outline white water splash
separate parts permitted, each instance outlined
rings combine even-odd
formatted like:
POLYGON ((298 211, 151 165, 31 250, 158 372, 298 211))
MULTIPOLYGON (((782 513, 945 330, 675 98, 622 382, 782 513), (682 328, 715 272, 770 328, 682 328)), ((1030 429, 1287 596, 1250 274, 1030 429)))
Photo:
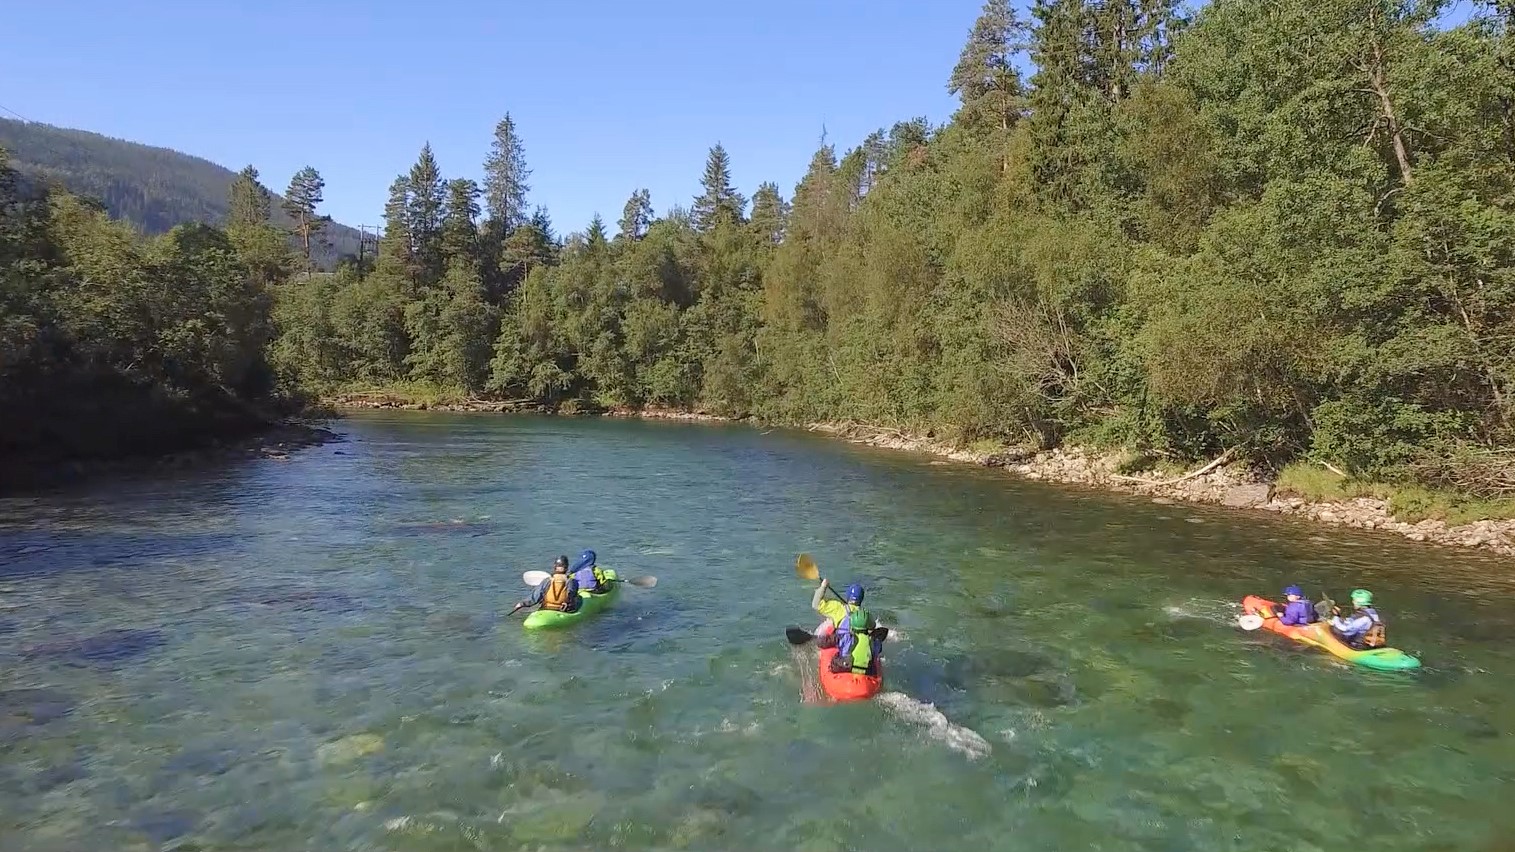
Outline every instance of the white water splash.
POLYGON ((902 693, 888 692, 877 696, 875 700, 898 718, 924 727, 928 736, 941 741, 950 748, 964 753, 971 761, 987 756, 992 750, 991 744, 976 732, 968 728, 952 724, 933 704, 920 702, 902 693))

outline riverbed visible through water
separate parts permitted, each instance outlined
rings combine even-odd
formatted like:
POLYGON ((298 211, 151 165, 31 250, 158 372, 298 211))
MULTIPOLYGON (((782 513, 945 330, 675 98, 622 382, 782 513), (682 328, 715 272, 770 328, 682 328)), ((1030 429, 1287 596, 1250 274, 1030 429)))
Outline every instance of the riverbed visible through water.
POLYGON ((405 413, 356 415, 333 424, 346 440, 275 459, 114 479, 46 495, 0 500, 0 852, 68 850, 1027 850, 1305 851, 1506 850, 1515 821, 1515 566, 1506 560, 1274 518, 1063 488, 780 430, 550 417, 405 413), (872 702, 831 706, 801 699, 814 688, 814 651, 791 649, 782 628, 819 622, 792 564, 805 550, 834 583, 865 582, 873 611, 895 632, 885 648, 886 692, 872 702), (1292 583, 1342 599, 1357 585, 1375 591, 1394 645, 1423 658, 1425 669, 1400 675, 1355 669, 1271 634, 1236 629, 1236 601, 1292 583), (527 591, 519 576, 590 547, 623 576, 656 575, 655 589, 625 588, 609 610, 564 632, 529 633, 504 615, 527 591))

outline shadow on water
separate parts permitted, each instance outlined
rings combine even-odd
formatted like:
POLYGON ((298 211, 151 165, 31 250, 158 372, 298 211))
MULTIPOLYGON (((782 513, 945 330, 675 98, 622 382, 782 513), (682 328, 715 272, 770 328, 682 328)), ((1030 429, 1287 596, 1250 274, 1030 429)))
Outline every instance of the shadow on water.
POLYGON ((0 579, 17 580, 106 569, 117 569, 169 560, 225 554, 241 542, 241 537, 228 533, 161 532, 61 529, 42 529, 22 531, 0 531, 0 579))
POLYGON ((32 645, 22 649, 22 656, 29 659, 34 658, 56 659, 72 665, 90 665, 105 668, 112 668, 120 664, 148 654, 164 646, 167 641, 162 631, 155 629, 115 629, 84 637, 73 637, 32 645))

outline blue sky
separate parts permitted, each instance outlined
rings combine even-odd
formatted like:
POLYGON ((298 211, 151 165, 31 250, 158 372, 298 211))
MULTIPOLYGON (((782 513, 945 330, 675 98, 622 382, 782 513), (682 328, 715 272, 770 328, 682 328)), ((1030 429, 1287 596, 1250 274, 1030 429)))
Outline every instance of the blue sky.
POLYGON ((447 177, 478 177, 496 121, 507 111, 517 120, 533 172, 531 203, 547 204, 560 233, 582 229, 596 210, 613 224, 631 191, 646 186, 658 211, 693 199, 708 147, 720 140, 732 155, 735 183, 749 196, 762 180, 775 180, 788 196, 818 143, 823 125, 839 148, 851 147, 876 128, 920 114, 941 123, 955 108, 945 83, 982 0, 672 0, 555 2, 347 0, 225 0, 200 4, 134 0, 54 1, 13 3, 6 11, 6 49, 0 52, 0 104, 29 119, 175 148, 236 169, 251 161, 278 192, 301 165, 313 165, 326 177, 326 212, 351 226, 379 222, 388 185, 429 140, 447 177))

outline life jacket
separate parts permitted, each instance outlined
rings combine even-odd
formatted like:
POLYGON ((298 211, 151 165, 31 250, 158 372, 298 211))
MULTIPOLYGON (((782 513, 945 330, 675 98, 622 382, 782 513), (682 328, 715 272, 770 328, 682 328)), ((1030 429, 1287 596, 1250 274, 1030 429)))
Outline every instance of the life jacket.
POLYGON ((1372 620, 1372 626, 1357 640, 1366 648, 1380 648, 1386 645, 1386 633, 1384 625, 1379 615, 1373 607, 1365 607, 1357 611, 1369 616, 1372 620))
POLYGON ((565 574, 552 574, 542 600, 542 609, 565 611, 569 610, 572 603, 569 591, 569 577, 565 574))
POLYGON ((867 632, 874 626, 872 616, 860 606, 847 604, 848 612, 836 625, 838 657, 850 656, 851 668, 853 674, 866 674, 872 661, 872 637, 867 632))

